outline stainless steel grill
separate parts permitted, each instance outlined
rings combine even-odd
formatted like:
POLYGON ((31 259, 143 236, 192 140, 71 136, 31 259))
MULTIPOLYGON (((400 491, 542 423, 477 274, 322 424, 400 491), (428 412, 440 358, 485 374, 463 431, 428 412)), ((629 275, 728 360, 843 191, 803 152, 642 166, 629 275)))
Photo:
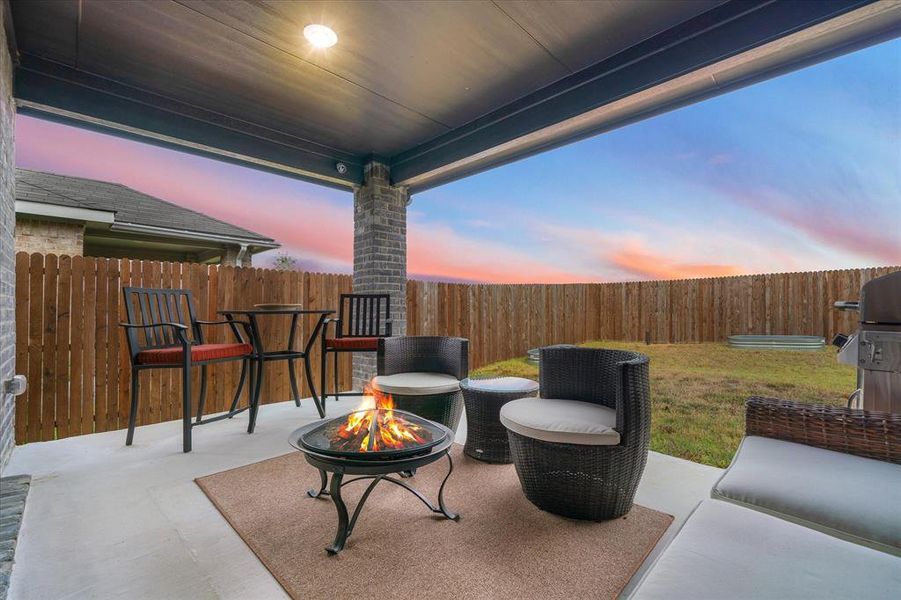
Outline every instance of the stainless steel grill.
POLYGON ((838 358, 839 362, 856 365, 858 369, 858 388, 849 399, 849 405, 871 410, 901 413, 901 271, 869 281, 862 287, 859 303, 848 301, 836 302, 835 307, 840 310, 857 310, 859 314, 859 330, 850 336, 838 335, 833 343, 840 347, 838 358))

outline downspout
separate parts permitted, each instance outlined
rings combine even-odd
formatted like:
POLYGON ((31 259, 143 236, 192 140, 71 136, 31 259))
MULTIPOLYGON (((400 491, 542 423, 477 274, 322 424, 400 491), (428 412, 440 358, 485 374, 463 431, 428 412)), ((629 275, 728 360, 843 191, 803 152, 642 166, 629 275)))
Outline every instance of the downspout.
POLYGON ((244 267, 243 260, 248 251, 248 246, 246 243, 242 243, 237 254, 235 262, 237 267, 244 267))

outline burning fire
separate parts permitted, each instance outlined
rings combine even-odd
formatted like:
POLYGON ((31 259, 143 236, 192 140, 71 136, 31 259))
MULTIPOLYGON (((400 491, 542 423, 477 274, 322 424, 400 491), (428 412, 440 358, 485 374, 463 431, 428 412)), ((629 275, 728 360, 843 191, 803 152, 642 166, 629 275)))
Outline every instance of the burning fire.
POLYGON ((394 403, 391 395, 375 390, 370 385, 364 389, 363 401, 354 411, 349 414, 346 421, 340 425, 337 431, 338 444, 348 450, 355 450, 361 452, 371 452, 392 449, 399 449, 427 442, 425 429, 394 414, 394 403))

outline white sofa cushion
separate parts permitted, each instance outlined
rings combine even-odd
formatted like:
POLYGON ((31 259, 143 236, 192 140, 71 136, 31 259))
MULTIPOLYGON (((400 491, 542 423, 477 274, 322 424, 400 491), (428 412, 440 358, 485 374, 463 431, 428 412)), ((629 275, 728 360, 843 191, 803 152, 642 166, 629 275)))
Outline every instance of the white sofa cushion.
POLYGON ((615 445, 620 443, 620 435, 616 430, 616 411, 607 407, 587 402, 555 399, 525 398, 505 403, 500 412, 500 421, 508 429, 523 436, 550 442, 589 445, 615 445))
POLYGON ((411 396, 453 393, 460 390, 459 380, 452 375, 437 373, 412 372, 389 375, 378 375, 372 381, 372 386, 377 390, 385 393, 411 396))
POLYGON ((759 436, 749 436, 744 439, 731 465, 712 490, 713 497, 744 505, 858 543, 901 556, 901 465, 759 436))
POLYGON ((857 598, 878 599, 896 598, 901 586, 901 558, 850 542, 759 512, 726 502, 705 499, 689 518, 675 538, 654 564, 630 598, 642 600, 725 599, 737 600, 804 599, 820 600, 857 598))

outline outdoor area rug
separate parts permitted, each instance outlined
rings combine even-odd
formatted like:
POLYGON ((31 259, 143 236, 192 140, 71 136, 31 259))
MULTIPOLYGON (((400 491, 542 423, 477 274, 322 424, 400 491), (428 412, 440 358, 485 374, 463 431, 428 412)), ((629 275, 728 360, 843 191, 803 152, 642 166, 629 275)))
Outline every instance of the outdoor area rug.
MULTIPOLYGON (((197 479, 199 486, 292 598, 441 598, 612 598, 617 596, 672 522, 672 516, 636 505, 626 517, 602 523, 573 521, 541 511, 525 499, 513 466, 482 463, 462 454, 462 446, 453 446, 454 470, 444 492, 448 508, 462 515, 457 523, 432 514, 419 500, 398 486, 382 482, 372 493, 342 553, 329 557, 324 548, 333 541, 338 516, 330 498, 309 498, 305 491, 319 486, 319 474, 298 452, 197 479)), ((421 468, 409 481, 434 502, 448 462, 443 460, 421 468)), ((343 496, 351 512, 368 483, 362 482, 345 486, 343 496)))

